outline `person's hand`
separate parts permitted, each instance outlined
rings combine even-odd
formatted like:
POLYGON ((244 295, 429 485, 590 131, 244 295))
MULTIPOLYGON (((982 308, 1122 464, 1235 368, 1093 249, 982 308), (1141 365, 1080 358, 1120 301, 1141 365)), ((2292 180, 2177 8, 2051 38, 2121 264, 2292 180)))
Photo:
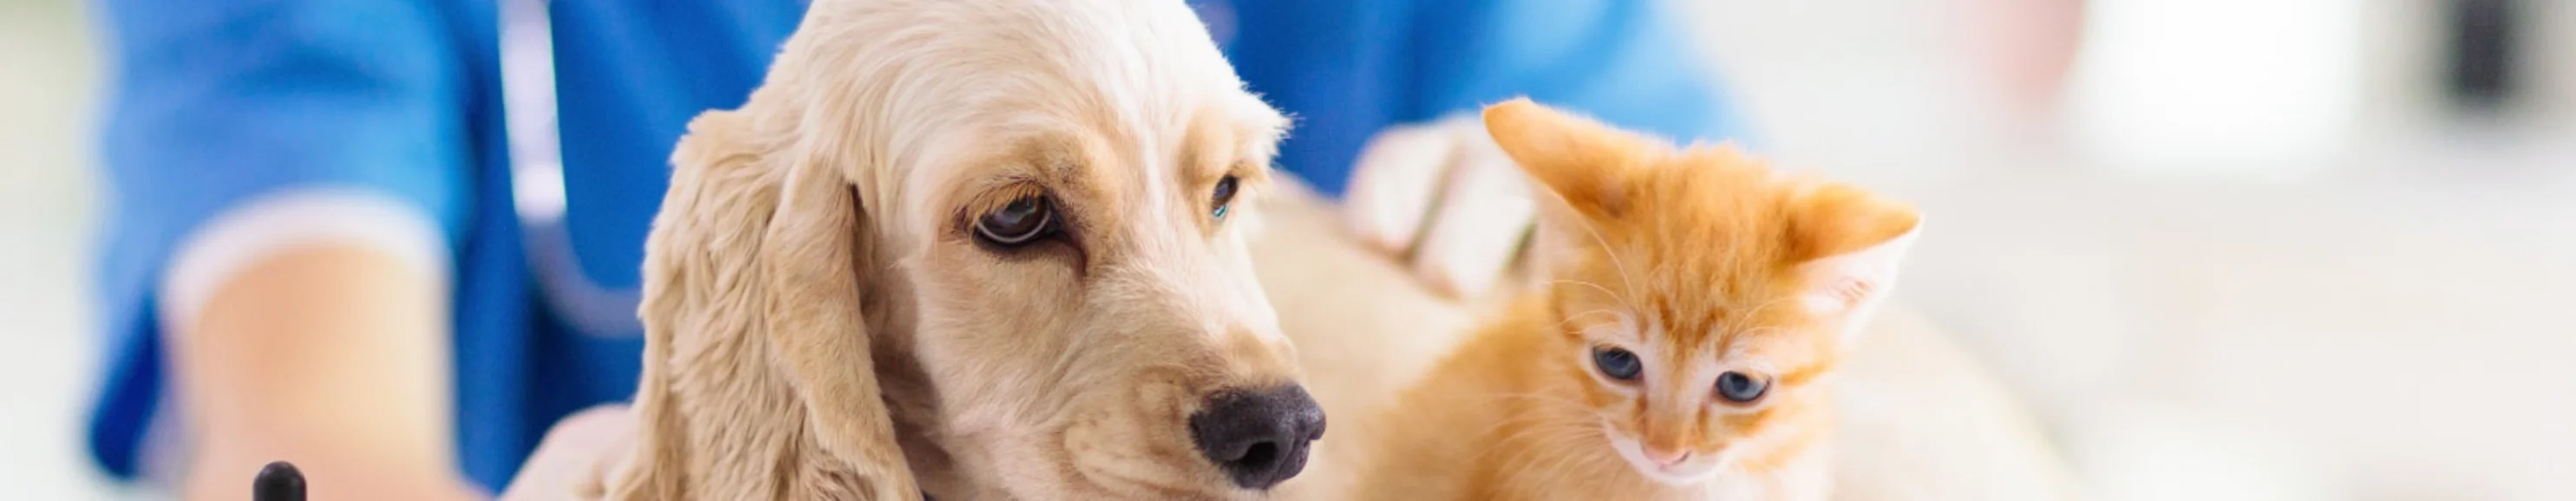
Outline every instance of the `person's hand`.
POLYGON ((582 411, 559 421, 547 434, 500 497, 500 501, 546 501, 602 498, 614 483, 611 477, 623 471, 625 461, 632 457, 632 446, 636 432, 636 421, 630 409, 619 405, 606 405, 582 411))
POLYGON ((1472 298, 1486 294, 1510 268, 1532 228, 1537 210, 1525 178, 1509 158, 1493 144, 1482 123, 1471 114, 1461 114, 1434 123, 1393 126, 1378 133, 1357 158, 1345 198, 1345 220, 1364 242, 1407 261, 1408 267, 1432 288, 1453 297, 1472 298))

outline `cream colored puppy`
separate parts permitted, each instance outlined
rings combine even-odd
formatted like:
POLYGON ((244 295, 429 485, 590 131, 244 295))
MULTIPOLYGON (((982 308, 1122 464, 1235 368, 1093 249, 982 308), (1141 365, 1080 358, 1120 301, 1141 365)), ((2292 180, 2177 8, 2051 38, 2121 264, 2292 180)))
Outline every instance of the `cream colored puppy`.
POLYGON ((1285 119, 1246 91, 1192 12, 1179 1, 1065 0, 823 0, 816 3, 745 106, 696 118, 675 154, 671 187, 648 244, 642 313, 649 335, 632 456, 609 466, 603 494, 616 499, 919 499, 923 490, 941 499, 1235 499, 1256 497, 1302 470, 1308 444, 1324 432, 1323 412, 1298 384, 1297 361, 1253 273, 1246 246, 1250 194, 1261 189, 1285 119))

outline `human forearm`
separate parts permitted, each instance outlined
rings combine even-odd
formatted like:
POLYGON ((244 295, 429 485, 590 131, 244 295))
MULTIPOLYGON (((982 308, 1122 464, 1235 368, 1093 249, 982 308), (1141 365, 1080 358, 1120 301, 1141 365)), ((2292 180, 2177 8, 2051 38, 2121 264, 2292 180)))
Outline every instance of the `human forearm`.
POLYGON ((182 387, 184 418, 195 438, 183 491, 189 499, 246 499, 249 480, 262 464, 275 460, 295 461, 311 480, 313 499, 472 499, 478 497, 455 470, 445 289, 437 272, 367 245, 318 244, 270 252, 222 280, 191 319, 169 319, 174 381, 182 387))

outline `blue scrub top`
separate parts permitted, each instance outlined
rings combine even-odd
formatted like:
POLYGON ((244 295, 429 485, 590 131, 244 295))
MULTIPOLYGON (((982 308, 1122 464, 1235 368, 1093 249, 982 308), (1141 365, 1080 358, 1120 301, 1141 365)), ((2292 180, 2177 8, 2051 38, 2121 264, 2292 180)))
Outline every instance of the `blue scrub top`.
MULTIPOLYGON (((142 464, 147 433, 167 396, 154 289, 177 243, 209 217, 243 201, 280 190, 321 187, 367 189, 419 208, 445 230, 454 261, 455 355, 459 451, 467 476, 489 488, 503 486, 554 419, 585 407, 630 398, 642 350, 637 332, 579 332, 551 315, 534 290, 513 204, 502 126, 495 5, 488 1, 372 2, 277 0, 165 2, 110 0, 101 8, 115 62, 102 146, 111 203, 97 291, 110 358, 88 436, 91 455, 111 474, 131 478, 142 464)), ((1520 94, 1587 112, 1604 120, 1680 138, 1736 139, 1742 132, 1681 35, 1662 23, 1652 0, 1279 0, 1232 2, 1192 2, 1252 89, 1298 119, 1278 162, 1330 195, 1339 193, 1362 141, 1386 125, 1430 120, 1520 94)), ((736 107, 760 81, 772 55, 802 17, 802 1, 640 2, 617 0, 552 0, 569 231, 582 273, 605 287, 636 287, 644 239, 667 184, 667 155, 689 119, 703 110, 736 107)))

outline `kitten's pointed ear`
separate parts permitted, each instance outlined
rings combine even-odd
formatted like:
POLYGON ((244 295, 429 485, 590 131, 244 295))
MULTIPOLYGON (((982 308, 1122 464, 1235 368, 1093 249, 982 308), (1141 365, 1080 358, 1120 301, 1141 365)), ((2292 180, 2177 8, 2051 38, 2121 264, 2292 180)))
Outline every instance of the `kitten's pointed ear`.
POLYGON ((1833 185, 1808 192, 1792 201, 1790 238, 1801 263, 1796 269, 1805 285, 1801 301, 1813 312, 1834 322, 1847 338, 1858 333, 1873 315, 1895 283, 1900 264, 1920 232, 1921 216, 1908 206, 1877 198, 1847 186, 1833 185))
POLYGON ((1487 130, 1496 143, 1533 181, 1553 192, 1575 210, 1593 217, 1614 217, 1626 209, 1632 186, 1624 180, 1643 165, 1641 156, 1670 150, 1670 146, 1634 135, 1582 117, 1540 105, 1523 97, 1486 107, 1483 116, 1487 130))

